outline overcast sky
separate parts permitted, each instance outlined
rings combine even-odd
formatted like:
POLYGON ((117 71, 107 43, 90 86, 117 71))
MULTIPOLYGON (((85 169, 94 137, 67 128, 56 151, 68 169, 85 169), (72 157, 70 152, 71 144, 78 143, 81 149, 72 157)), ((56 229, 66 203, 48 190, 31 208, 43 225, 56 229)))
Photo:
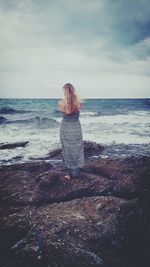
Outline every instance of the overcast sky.
POLYGON ((72 83, 77 89, 78 94, 83 98, 91 98, 150 97, 150 0, 37 0, 0 0, 0 97, 15 97, 40 98, 62 97, 62 86, 67 82, 72 83))

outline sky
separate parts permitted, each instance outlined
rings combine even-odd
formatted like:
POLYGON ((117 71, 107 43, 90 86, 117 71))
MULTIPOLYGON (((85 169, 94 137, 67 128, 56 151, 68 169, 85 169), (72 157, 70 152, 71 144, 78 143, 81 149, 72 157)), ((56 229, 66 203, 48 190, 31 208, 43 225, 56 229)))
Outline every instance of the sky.
POLYGON ((0 0, 0 98, 60 98, 64 95, 62 88, 65 83, 69 82, 74 85, 78 94, 82 98, 150 98, 150 0, 37 0, 0 0))

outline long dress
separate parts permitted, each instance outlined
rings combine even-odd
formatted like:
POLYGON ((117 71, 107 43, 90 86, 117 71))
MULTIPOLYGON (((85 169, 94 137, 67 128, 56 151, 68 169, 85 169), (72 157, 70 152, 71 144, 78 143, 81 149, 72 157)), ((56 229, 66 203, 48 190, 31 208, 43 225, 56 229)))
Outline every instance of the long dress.
POLYGON ((80 112, 78 112, 71 114, 67 114, 63 112, 62 111, 63 116, 60 127, 60 138, 62 149, 62 154, 65 165, 68 169, 70 175, 74 176, 80 173, 81 168, 84 166, 84 153, 83 138, 82 134, 81 125, 79 118, 80 112))

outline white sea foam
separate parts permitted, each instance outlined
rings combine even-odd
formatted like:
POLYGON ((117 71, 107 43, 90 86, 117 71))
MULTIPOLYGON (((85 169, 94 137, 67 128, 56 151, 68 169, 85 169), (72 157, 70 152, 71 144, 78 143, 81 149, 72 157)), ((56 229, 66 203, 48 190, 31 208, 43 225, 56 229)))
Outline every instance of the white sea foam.
POLYGON ((99 143, 108 144, 112 143, 114 141, 117 143, 123 143, 127 144, 132 143, 136 144, 149 143, 150 141, 150 120, 149 113, 144 111, 145 112, 131 112, 127 115, 104 116, 89 118, 82 118, 80 119, 82 126, 84 138, 90 140, 94 140, 99 143))
POLYGON ((86 111, 86 112, 81 111, 80 116, 81 117, 92 117, 98 115, 98 113, 96 112, 88 111, 90 112, 86 111))

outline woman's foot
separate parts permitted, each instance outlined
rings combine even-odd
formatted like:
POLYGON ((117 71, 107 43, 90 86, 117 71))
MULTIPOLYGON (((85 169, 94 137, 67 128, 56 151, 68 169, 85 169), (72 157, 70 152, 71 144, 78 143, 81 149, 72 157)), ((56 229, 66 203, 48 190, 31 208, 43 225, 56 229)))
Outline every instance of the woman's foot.
POLYGON ((70 180, 71 179, 70 175, 65 175, 64 177, 65 179, 70 180))

